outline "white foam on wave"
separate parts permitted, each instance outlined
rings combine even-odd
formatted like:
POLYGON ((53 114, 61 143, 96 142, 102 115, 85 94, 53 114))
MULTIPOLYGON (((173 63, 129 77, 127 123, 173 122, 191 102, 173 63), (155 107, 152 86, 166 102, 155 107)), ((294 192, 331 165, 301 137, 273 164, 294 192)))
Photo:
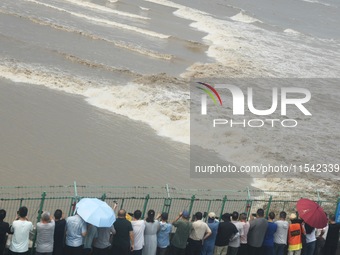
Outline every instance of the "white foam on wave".
POLYGON ((107 13, 111 13, 127 17, 138 19, 142 19, 149 20, 150 18, 134 14, 120 11, 116 10, 100 5, 95 4, 90 2, 81 1, 73 0, 65 0, 75 5, 84 7, 89 8, 92 10, 98 10, 107 13))
MULTIPOLYGON (((279 77, 283 78, 298 77, 304 78, 339 77, 339 71, 340 55, 332 50, 327 50, 317 41, 310 39, 311 43, 299 41, 298 37, 287 37, 286 33, 265 30, 244 22, 232 22, 215 18, 210 14, 182 5, 174 3, 168 0, 147 0, 147 1, 178 9, 173 14, 179 17, 194 21, 189 25, 208 34, 204 38, 210 45, 207 54, 216 60, 216 63, 195 63, 182 76, 190 78, 197 77, 205 79, 219 77, 279 77)), ((317 137, 302 139, 292 130, 285 139, 281 139, 280 133, 269 130, 254 129, 250 131, 245 129, 227 129, 222 136, 208 138, 205 132, 212 132, 201 126, 201 132, 193 135, 200 138, 197 142, 199 146, 216 151, 221 157, 232 163, 239 165, 259 165, 265 161, 274 165, 279 165, 283 162, 287 164, 294 162, 303 162, 307 157, 316 161, 332 162, 339 157, 335 151, 339 140, 333 139, 323 148, 333 148, 324 153, 314 150, 301 150, 301 148, 315 148, 315 141, 322 141, 338 127, 331 127, 323 132, 319 132, 317 137)), ((272 180, 265 180, 257 183, 259 188, 266 188, 266 184, 272 180)), ((310 131, 306 130, 306 134, 315 132, 314 127, 318 123, 313 123, 310 131)), ((198 132, 200 121, 194 123, 196 128, 190 132, 198 132)), ((293 188, 289 183, 282 180, 280 185, 284 183, 293 188)), ((327 92, 330 96, 334 93, 331 89, 327 92)), ((312 180, 321 176, 310 176, 312 180)), ((306 181, 306 187, 310 186, 310 182, 306 181)), ((223 116, 216 113, 216 118, 223 116)), ((335 114, 332 118, 338 118, 335 114)))
POLYGON ((326 6, 328 6, 328 7, 333 5, 326 3, 315 0, 302 0, 302 1, 310 3, 318 4, 326 6))
MULTIPOLYGON (((208 56, 216 59, 217 63, 213 63, 210 67, 216 67, 221 71, 218 77, 230 75, 230 66, 234 69, 239 69, 231 71, 239 76, 246 77, 276 77, 289 78, 293 77, 308 78, 334 78, 339 77, 340 59, 340 53, 329 48, 325 49, 323 41, 311 38, 306 39, 295 40, 299 38, 287 37, 287 33, 282 33, 263 29, 250 24, 239 22, 231 22, 227 20, 222 20, 214 17, 210 14, 182 5, 174 3, 168 0, 147 0, 147 1, 171 7, 176 8, 175 15, 184 19, 188 19, 194 21, 189 25, 208 34, 203 38, 209 42, 208 56), (220 66, 225 66, 224 71, 220 66), (238 63, 242 65, 237 66, 238 63)), ((206 64, 201 65, 201 69, 198 68, 198 64, 196 63, 191 67, 189 67, 187 73, 182 74, 183 77, 198 76, 202 77, 202 72, 207 77, 213 77, 217 74, 215 68, 209 68, 205 71, 206 64), (193 66, 197 71, 192 72, 193 66)))
POLYGON ((157 38, 164 39, 168 38, 171 36, 152 31, 120 23, 101 18, 93 17, 83 14, 71 11, 52 5, 44 3, 34 0, 24 0, 30 2, 31 2, 50 8, 63 12, 65 12, 72 15, 89 21, 94 23, 108 25, 122 29, 131 31, 146 35, 157 38))
POLYGON ((61 70, 48 69, 42 66, 8 61, 3 59, 0 64, 0 77, 5 78, 17 83, 24 83, 38 85, 65 92, 84 96, 89 104, 129 118, 137 121, 141 121, 147 124, 156 131, 158 135, 169 138, 182 143, 189 144, 189 93, 183 90, 175 89, 171 86, 150 86, 142 84, 132 83, 121 85, 114 84, 110 81, 94 79, 94 80, 69 74, 61 70))
POLYGON ((301 35, 301 33, 295 30, 288 28, 289 29, 285 29, 284 32, 285 33, 295 35, 301 35))
POLYGON ((179 94, 179 91, 172 91, 159 87, 150 89, 148 86, 132 83, 121 86, 112 86, 104 88, 91 88, 83 94, 87 97, 86 101, 92 105, 128 117, 133 120, 145 122, 155 130, 156 130, 158 135, 171 138, 173 140, 184 143, 189 144, 189 125, 188 102, 189 97, 188 93, 179 94))
POLYGON ((258 19, 257 19, 245 14, 244 12, 241 12, 235 15, 230 18, 231 19, 235 21, 246 23, 253 23, 258 22, 262 23, 263 22, 258 19))
POLYGON ((131 51, 148 57, 165 60, 171 60, 174 56, 170 54, 162 53, 149 49, 145 48, 140 45, 131 43, 132 42, 121 41, 108 39, 98 35, 92 34, 88 32, 74 28, 69 27, 49 21, 44 20, 34 17, 21 15, 12 12, 4 11, 0 9, 0 13, 11 15, 26 19, 37 24, 48 26, 55 29, 72 33, 76 33, 94 40, 101 40, 112 44, 117 47, 131 51))
POLYGON ((145 7, 139 6, 140 9, 146 11, 150 10, 150 9, 145 7))

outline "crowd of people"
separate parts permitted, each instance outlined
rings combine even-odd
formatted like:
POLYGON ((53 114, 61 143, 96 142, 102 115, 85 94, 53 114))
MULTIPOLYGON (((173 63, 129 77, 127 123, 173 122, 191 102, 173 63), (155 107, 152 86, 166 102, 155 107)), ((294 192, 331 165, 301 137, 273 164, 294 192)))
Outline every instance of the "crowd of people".
MULTIPOLYGON (((169 224, 167 212, 156 215, 154 210, 148 210, 146 219, 142 220, 142 212, 138 209, 132 214, 128 214, 122 209, 118 211, 116 220, 111 227, 99 228, 87 223, 77 214, 63 219, 63 212, 58 208, 53 215, 46 211, 41 214, 41 221, 36 224, 36 239, 35 254, 40 255, 110 255, 125 255, 129 254, 140 255, 258 255, 281 255, 285 254, 292 255, 335 255, 339 240, 340 225, 336 223, 334 215, 330 215, 328 225, 322 229, 315 229, 303 221, 294 213, 290 214, 288 222, 286 212, 280 212, 278 219, 274 213, 270 212, 266 220, 263 209, 258 209, 256 214, 251 214, 248 222, 246 213, 224 213, 219 220, 214 212, 206 213, 196 212, 191 219, 188 211, 183 211, 169 224)), ((16 220, 10 225, 4 221, 6 214, 6 210, 0 209, 0 255, 5 254, 7 236, 11 235, 8 252, 13 255, 22 254, 26 255, 29 251, 29 237, 35 227, 27 218, 28 210, 25 206, 19 208, 16 220)))

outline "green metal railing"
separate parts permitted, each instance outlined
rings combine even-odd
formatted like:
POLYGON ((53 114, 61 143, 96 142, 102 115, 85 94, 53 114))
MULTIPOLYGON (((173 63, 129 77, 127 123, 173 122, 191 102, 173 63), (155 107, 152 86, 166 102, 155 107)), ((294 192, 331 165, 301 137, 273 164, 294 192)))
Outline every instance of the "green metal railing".
MULTIPOLYGON (((130 187, 108 186, 84 186, 75 184, 68 186, 12 187, 0 187, 0 208, 6 209, 9 220, 14 218, 19 207, 26 206, 29 210, 29 219, 35 224, 40 221, 42 211, 48 211, 52 213, 57 209, 61 209, 64 213, 64 217, 71 216, 74 212, 76 203, 83 197, 96 197, 107 202, 110 206, 114 207, 114 201, 118 202, 118 207, 132 213, 138 209, 142 211, 142 217, 144 218, 148 210, 153 209, 156 213, 169 212, 169 220, 174 219, 182 210, 188 210, 191 215, 197 211, 206 212, 213 211, 221 217, 223 213, 236 211, 241 212, 246 212, 248 216, 259 208, 264 208, 267 217, 269 212, 273 211, 277 214, 283 210, 289 213, 295 211, 296 203, 302 196, 313 200, 320 204, 327 212, 331 213, 335 212, 338 203, 340 203, 340 195, 338 191, 333 194, 325 194, 318 191, 305 193, 294 191, 275 191, 247 190, 204 190, 182 189, 166 185, 165 187, 130 187)), ((36 239, 36 233, 33 233, 32 243, 34 248, 36 239)), ((33 255, 34 249, 31 250, 33 255)))

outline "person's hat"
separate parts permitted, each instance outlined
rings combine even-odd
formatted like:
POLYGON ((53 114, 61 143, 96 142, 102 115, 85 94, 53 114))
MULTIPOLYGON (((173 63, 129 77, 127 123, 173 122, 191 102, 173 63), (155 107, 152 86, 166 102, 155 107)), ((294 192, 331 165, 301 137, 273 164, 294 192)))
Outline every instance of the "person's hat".
POLYGON ((214 219, 216 218, 216 214, 214 212, 210 212, 208 215, 209 218, 214 219))
POLYGON ((190 216, 188 211, 186 210, 185 209, 182 213, 182 217, 186 218, 190 218, 188 217, 190 216))
POLYGON ((297 218, 297 215, 294 213, 292 213, 289 218, 291 220, 293 220, 297 218))

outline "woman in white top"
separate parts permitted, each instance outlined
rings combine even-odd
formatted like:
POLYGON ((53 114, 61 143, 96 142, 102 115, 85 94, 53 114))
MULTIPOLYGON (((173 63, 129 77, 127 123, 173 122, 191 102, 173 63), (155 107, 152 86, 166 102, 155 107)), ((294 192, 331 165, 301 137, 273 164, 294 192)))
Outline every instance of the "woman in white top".
POLYGON ((160 227, 159 223, 155 218, 155 211, 153 210, 149 210, 147 214, 146 222, 145 223, 144 242, 145 244, 142 253, 144 255, 156 255, 157 247, 157 233, 160 227))

